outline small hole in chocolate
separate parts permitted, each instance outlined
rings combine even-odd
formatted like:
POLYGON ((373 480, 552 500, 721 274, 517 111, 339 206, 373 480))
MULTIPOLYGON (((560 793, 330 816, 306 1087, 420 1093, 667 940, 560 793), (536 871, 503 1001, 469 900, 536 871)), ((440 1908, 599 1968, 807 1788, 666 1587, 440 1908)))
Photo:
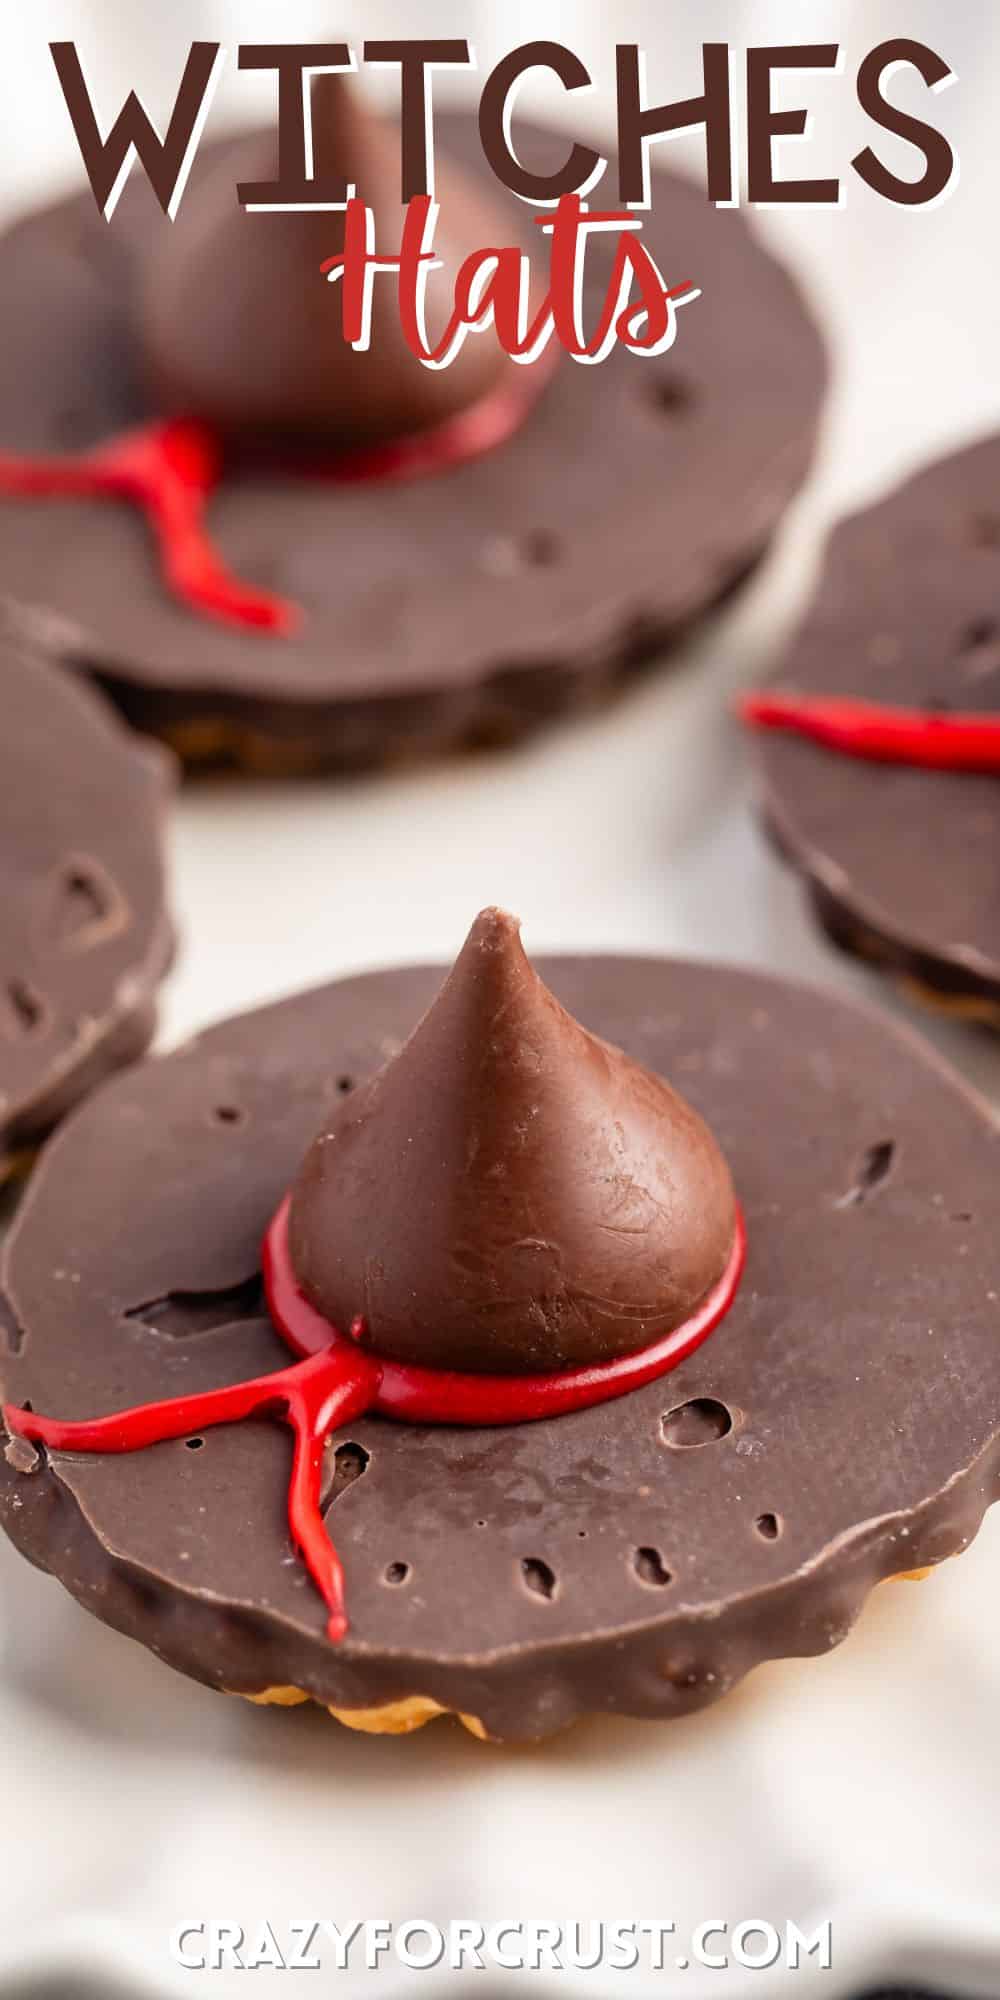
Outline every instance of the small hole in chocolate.
MULTIPOLYGON (((26 1344, 26 1335, 9 1302, 0 1294, 0 1341, 8 1355, 16 1356, 22 1353, 26 1344)), ((6 1201, 9 1191, 8 1187, 0 1187, 0 1224, 6 1218, 6 1201)))
POLYGON ((587 1530, 582 1528, 577 1530, 577 1534, 578 1538, 583 1539, 587 1538, 587 1530))
POLYGON ((336 1090, 341 1094, 349 1094, 353 1088, 353 1079, 347 1075, 341 1075, 337 1080, 336 1090))
POLYGON ((324 1497, 324 1507, 332 1506, 344 1491, 365 1473, 370 1463, 370 1454, 358 1441, 346 1440, 337 1446, 333 1455, 332 1475, 327 1492, 324 1497))
POLYGON ((504 535, 494 536, 483 545, 480 558, 482 568, 494 577, 509 578, 526 569, 546 567, 557 562, 561 554, 561 545, 556 535, 547 529, 537 528, 519 537, 504 535))
POLYGON ((638 1578, 645 1585, 653 1587, 664 1587, 672 1582, 672 1573, 664 1564, 658 1550, 650 1546, 636 1548, 633 1554, 633 1567, 638 1578))
POLYGON ((979 547, 994 549, 1000 547, 1000 516, 989 514, 982 514, 973 518, 971 525, 972 541, 979 547))
POLYGON ((765 1512, 758 1516, 755 1523, 756 1532, 763 1539, 770 1541, 777 1540, 781 1532, 782 1524, 779 1517, 773 1512, 765 1512))
POLYGON ((65 896, 68 913, 74 914, 78 924, 91 924, 100 920, 107 914, 107 903, 94 876, 78 865, 68 869, 65 881, 65 896))
POLYGON ((15 978, 7 983, 7 997, 9 1005, 9 1017, 14 1029, 18 1034, 27 1036, 38 1032, 43 1025, 45 1016, 44 1004, 35 990, 26 980, 15 978))
POLYGON ((973 1215, 971 1211, 960 1211, 953 1213, 950 1220, 965 1224, 973 1222, 973 1215))
POLYGON ((560 553, 559 539, 550 531, 543 529, 532 530, 522 538, 519 546, 522 559, 527 566, 534 567, 543 567, 552 565, 558 560, 560 553))
POLYGON ((179 1339, 198 1335, 267 1316, 262 1277, 255 1274, 241 1283, 216 1292, 175 1292, 125 1310, 124 1318, 137 1321, 161 1336, 179 1339))
POLYGON ((387 1584, 396 1586, 404 1584, 408 1579, 410 1572, 410 1565, 403 1561, 393 1561, 385 1568, 384 1579, 387 1584))
POLYGON ((652 384, 650 399, 655 408, 669 416, 683 415, 690 411, 696 399, 693 386, 680 376, 667 376, 652 384))
POLYGON ((341 1484, 350 1484, 366 1470, 371 1456, 364 1447, 355 1441, 348 1441, 336 1447, 334 1455, 336 1464, 341 1476, 341 1484))
POLYGON ((835 1203, 838 1208, 861 1205, 882 1187, 888 1179, 894 1167, 896 1152, 895 1142, 890 1139, 871 1145, 863 1155, 851 1186, 835 1203))
POLYGON ((475 1525, 476 1527, 481 1529, 487 1527, 487 1521, 481 1518, 476 1520, 475 1525))
POLYGON ((995 641, 998 635, 998 627, 995 619, 984 617, 974 621, 967 626, 961 638, 960 651, 964 654, 989 646, 995 641))
POLYGON ((557 1582, 554 1572, 545 1561, 535 1558, 524 1558, 521 1562, 521 1571, 525 1587, 534 1594, 546 1600, 552 1600, 556 1594, 557 1582))
POLYGON ((128 905, 107 869, 95 857, 82 857, 69 860, 61 867, 53 888, 48 920, 48 936, 57 951, 72 954, 87 951, 111 938, 123 929, 128 920, 128 905))
POLYGON ((225 1125, 237 1125, 243 1123, 245 1115, 241 1108, 230 1104, 224 1104, 215 1107, 212 1114, 215 1122, 225 1125))
POLYGON ((204 1447, 205 1441, 202 1436, 192 1436, 185 1440, 186 1448, 191 1451, 197 1451, 204 1447))
POLYGON ((676 1407, 661 1417, 662 1440, 673 1448, 696 1448, 724 1438, 733 1428, 733 1417, 724 1404, 714 1398, 696 1398, 676 1407))

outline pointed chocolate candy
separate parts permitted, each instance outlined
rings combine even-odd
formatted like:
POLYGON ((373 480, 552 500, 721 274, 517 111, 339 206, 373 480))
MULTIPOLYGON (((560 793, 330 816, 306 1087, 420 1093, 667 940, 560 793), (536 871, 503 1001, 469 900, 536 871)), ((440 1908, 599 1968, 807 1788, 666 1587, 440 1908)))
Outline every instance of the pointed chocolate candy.
MULTIPOLYGON (((370 350, 355 351, 342 335, 341 281, 325 282, 320 265, 343 250, 344 212, 246 212, 238 203, 235 183, 274 181, 276 168, 275 136, 256 135, 191 184, 174 224, 159 233, 147 278, 143 330, 153 391, 165 412, 203 419, 231 438, 278 437, 345 448, 423 431, 476 401, 516 370, 491 330, 469 336, 454 362, 438 371, 424 366, 405 344, 394 278, 375 276, 370 350)), ((405 211, 400 199, 399 129, 368 112, 359 91, 338 75, 323 75, 312 82, 312 121, 316 175, 325 187, 353 188, 374 215, 374 249, 383 256, 399 255, 405 211)), ((469 253, 513 242, 512 221, 499 217, 482 193, 443 159, 436 161, 435 198, 440 207, 433 249, 441 264, 427 281, 427 328, 431 339, 439 338, 451 314, 456 273, 469 253)))
POLYGON ((581 1366, 640 1350, 688 1319, 723 1273, 734 1242, 735 1200, 727 1165, 705 1124, 666 1082, 589 1033, 562 1008, 524 956, 516 920, 495 908, 482 911, 438 996, 398 1055, 339 1106, 309 1152, 292 1193, 290 1254, 301 1289, 332 1323, 344 1330, 360 1315, 365 1343, 390 1358, 466 1371, 527 1372, 581 1366))

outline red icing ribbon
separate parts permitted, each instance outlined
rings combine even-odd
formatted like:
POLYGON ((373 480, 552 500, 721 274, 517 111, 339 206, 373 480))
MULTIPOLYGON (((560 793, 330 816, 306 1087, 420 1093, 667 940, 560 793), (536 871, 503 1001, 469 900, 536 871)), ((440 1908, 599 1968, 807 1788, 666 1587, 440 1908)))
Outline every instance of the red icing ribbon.
POLYGON ((76 458, 36 458, 0 454, 0 494, 35 497, 107 497, 129 501, 143 509, 157 539, 164 579, 171 592, 195 612, 239 626, 287 635, 300 620, 296 608, 275 595, 248 587, 226 569, 212 543, 206 524, 206 506, 221 477, 221 448, 211 430, 196 422, 173 421, 129 431, 76 458))
POLYGON ((857 699, 765 691, 746 694, 739 703, 740 716, 751 726, 797 734, 851 757, 943 771, 1000 774, 1000 714, 955 711, 942 713, 880 705, 857 699))
POLYGON ((362 1351, 357 1343, 364 1324, 357 1320, 346 1338, 302 1296, 291 1265, 287 1236, 289 1201, 286 1196, 271 1223, 263 1244, 263 1271, 268 1304, 276 1328, 298 1359, 286 1368, 246 1382, 151 1403, 91 1421, 60 1422, 6 1404, 2 1414, 9 1433, 60 1452, 126 1453, 218 1424, 270 1414, 290 1425, 294 1442, 287 1508, 291 1537, 328 1609, 328 1637, 336 1643, 347 1632, 343 1571, 319 1508, 324 1444, 335 1429, 369 1412, 410 1423, 473 1426, 502 1425, 553 1418, 625 1395, 673 1369, 708 1337, 730 1308, 740 1282, 746 1253, 745 1222, 737 1210, 733 1246, 725 1271, 696 1312, 679 1327, 643 1351, 589 1367, 531 1375, 481 1375, 402 1364, 362 1351))
MULTIPOLYGON (((171 593, 193 612, 237 627, 287 636, 302 623, 300 607, 274 594, 248 586, 228 570, 213 543, 207 523, 207 506, 224 473, 222 441, 208 425, 191 419, 175 419, 127 431, 76 457, 39 457, 0 453, 0 495, 23 497, 104 497, 131 502, 144 512, 156 538, 164 581, 171 593)), ((402 480, 444 471, 499 446, 518 430, 550 370, 542 366, 506 382, 428 430, 295 465, 298 471, 336 483, 402 480)))

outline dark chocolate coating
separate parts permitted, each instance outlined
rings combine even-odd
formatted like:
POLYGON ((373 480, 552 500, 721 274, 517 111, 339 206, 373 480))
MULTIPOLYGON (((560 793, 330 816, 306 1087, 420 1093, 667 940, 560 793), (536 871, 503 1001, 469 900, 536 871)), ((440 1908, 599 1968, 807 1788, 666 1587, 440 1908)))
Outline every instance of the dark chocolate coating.
MULTIPOLYGON (((248 137, 239 150, 227 149, 184 199, 175 224, 145 274, 142 327, 153 393, 166 412, 199 416, 233 437, 277 435, 344 447, 422 430, 474 401, 515 371, 492 332, 469 339, 448 369, 426 369, 405 345, 393 282, 384 276, 374 281, 371 349, 355 352, 341 332, 341 285, 323 280, 319 267, 343 248, 344 216, 336 212, 260 214, 240 208, 233 183, 270 182, 277 174, 277 137, 273 132, 248 137)), ((375 251, 398 255, 406 211, 400 201, 399 132, 366 110, 360 91, 329 75, 313 82, 313 150, 329 181, 352 184, 373 215, 375 251)), ((509 220, 499 221, 482 177, 473 182, 450 168, 445 158, 436 176, 435 198, 441 206, 434 247, 442 268, 431 272, 426 290, 430 337, 440 337, 452 311, 455 277, 467 255, 508 238, 509 220)))
MULTIPOLYGON (((98 500, 0 500, 0 591, 47 648, 101 676, 135 722, 171 736, 188 756, 230 755, 272 768, 342 767, 511 735, 610 690, 731 589, 765 548, 810 462, 826 368, 820 340, 793 283, 750 233, 742 214, 714 211, 697 185, 658 173, 644 233, 668 280, 698 282, 704 297, 682 310, 675 349, 652 361, 617 351, 597 370, 563 361, 516 436, 499 450, 440 475, 401 483, 340 486, 247 469, 223 484, 208 516, 225 558, 240 576, 300 603, 306 620, 291 639, 227 628, 195 616, 166 593, 143 521, 129 508, 98 500)), ((132 178, 109 228, 88 193, 27 218, 0 239, 5 331, 0 353, 0 448, 67 452, 152 415, 137 327, 142 279, 171 230, 143 181, 132 178)), ((437 152, 487 184, 516 237, 525 227, 525 205, 504 194, 483 162, 475 119, 442 114, 437 152)), ((526 160, 562 160, 567 141, 517 123, 517 144, 526 160)), ((244 140, 224 140, 199 156, 185 200, 194 199, 199 176, 235 162, 244 140)), ((592 245, 592 285, 604 285, 611 248, 603 237, 592 245)))
MULTIPOLYGON (((835 941, 949 999, 1000 1009, 1000 786, 994 776, 919 770, 855 760, 792 737, 763 733, 755 738, 765 818, 781 850, 805 877, 818 917, 835 941)), ((810 693, 824 693, 941 712, 953 708, 1000 714, 1000 436, 993 436, 925 468, 881 502, 840 524, 830 540, 818 592, 777 676, 780 684, 810 693)))
MULTIPOLYGON (((357 1449, 330 1459, 331 1530, 345 1563, 351 1631, 340 1646, 325 1638, 325 1608, 289 1546, 285 1510, 291 1440, 267 1418, 119 1458, 57 1457, 21 1474, 0 1457, 0 1502, 9 1535, 93 1611, 208 1685, 248 1691, 294 1683, 334 1706, 363 1707, 419 1692, 478 1717, 501 1738, 546 1734, 585 1710, 670 1718, 713 1700, 764 1658, 824 1652, 844 1635, 877 1580, 956 1552, 972 1537, 1000 1479, 1000 1370, 996 1262, 1000 1215, 1000 1150, 995 1119, 918 1040, 834 997, 751 973, 688 963, 610 957, 542 960, 539 970, 562 1004, 588 1028, 679 1085, 720 1141, 746 1209, 750 1255, 734 1308, 705 1344, 670 1375, 625 1398, 554 1421, 477 1432, 363 1420, 334 1441, 357 1449)), ((7 1398, 68 1419, 240 1379, 288 1361, 254 1290, 262 1233, 315 1131, 318 1106, 361 1084, 409 1034, 439 987, 442 970, 425 967, 349 979, 221 1025, 181 1051, 123 1073, 72 1117, 48 1145, 0 1260, 7 1398)))
POLYGON ((0 642, 0 685, 4 717, 0 735, 0 1177, 20 1150, 36 1142, 76 1100, 113 1070, 143 1053, 154 1030, 156 988, 171 958, 172 932, 165 905, 164 824, 173 766, 161 749, 132 735, 98 692, 15 644, 0 642))
POLYGON ((709 1130, 671 1086, 580 1026, 550 993, 524 955, 515 918, 491 908, 478 916, 453 969, 410 1039, 373 1078, 341 1100, 313 1143, 297 1178, 290 1211, 290 1253, 300 1286, 325 1317, 342 1330, 363 1319, 362 1343, 391 1358, 464 1371, 529 1373, 590 1365, 647 1347, 691 1317, 723 1275, 732 1253, 736 1210, 730 1173, 709 1130))

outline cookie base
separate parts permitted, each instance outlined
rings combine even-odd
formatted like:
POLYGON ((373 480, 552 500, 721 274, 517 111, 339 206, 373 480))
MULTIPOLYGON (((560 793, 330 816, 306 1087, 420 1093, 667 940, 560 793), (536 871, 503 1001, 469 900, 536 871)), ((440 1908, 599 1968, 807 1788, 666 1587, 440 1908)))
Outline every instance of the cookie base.
MULTIPOLYGON (((481 1721, 475 1716, 448 1709, 428 1696, 412 1695, 386 1704, 356 1709, 328 1707, 328 1714, 345 1726, 360 1733, 399 1735, 410 1734, 443 1715, 455 1715, 467 1731, 482 1741, 492 1741, 481 1721)), ((301 1705, 313 1699, 308 1693, 295 1687, 277 1686, 241 1697, 255 1704, 288 1707, 301 1705)))

